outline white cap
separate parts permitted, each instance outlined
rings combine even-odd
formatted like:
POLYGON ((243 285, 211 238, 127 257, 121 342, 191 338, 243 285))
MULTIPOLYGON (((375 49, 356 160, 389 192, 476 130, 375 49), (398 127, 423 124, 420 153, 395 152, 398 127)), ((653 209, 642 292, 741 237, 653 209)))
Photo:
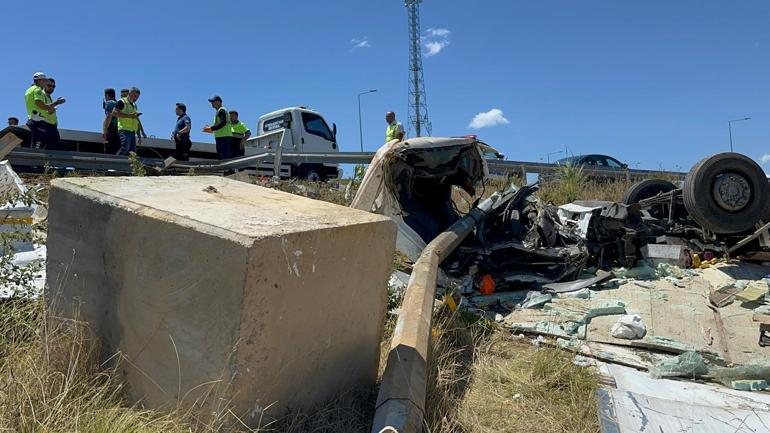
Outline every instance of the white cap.
POLYGON ((46 75, 42 72, 36 72, 33 76, 33 80, 43 79, 47 79, 46 75))

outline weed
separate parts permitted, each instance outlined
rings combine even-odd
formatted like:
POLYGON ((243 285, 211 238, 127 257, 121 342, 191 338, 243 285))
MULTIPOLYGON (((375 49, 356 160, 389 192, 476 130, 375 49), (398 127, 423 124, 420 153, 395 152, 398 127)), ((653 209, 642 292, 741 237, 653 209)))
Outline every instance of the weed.
POLYGON ((145 167, 139 159, 136 152, 129 152, 128 158, 129 158, 132 171, 132 175, 137 176, 146 176, 146 171, 145 167))

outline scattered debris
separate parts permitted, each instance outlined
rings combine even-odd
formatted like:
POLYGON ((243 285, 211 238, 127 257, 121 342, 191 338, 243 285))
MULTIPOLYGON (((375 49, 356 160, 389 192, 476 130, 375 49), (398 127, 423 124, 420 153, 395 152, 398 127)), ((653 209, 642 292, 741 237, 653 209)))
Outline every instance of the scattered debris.
POLYGON ((631 315, 624 315, 619 318, 617 323, 611 328, 611 335, 616 338, 620 338, 624 339, 633 340, 642 338, 646 333, 646 328, 640 316, 636 314, 631 315))

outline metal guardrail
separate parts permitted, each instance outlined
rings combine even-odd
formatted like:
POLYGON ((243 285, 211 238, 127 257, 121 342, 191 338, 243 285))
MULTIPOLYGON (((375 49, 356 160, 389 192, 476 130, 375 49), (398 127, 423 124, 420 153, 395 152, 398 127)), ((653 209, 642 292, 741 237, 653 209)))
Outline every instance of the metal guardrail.
MULTIPOLYGON (((338 152, 316 153, 286 152, 279 150, 266 149, 261 153, 225 160, 175 161, 171 162, 153 158, 138 158, 143 165, 161 171, 176 171, 192 169, 203 172, 215 172, 228 170, 254 168, 259 162, 272 162, 277 165, 286 164, 324 163, 339 164, 343 163, 356 164, 368 164, 374 156, 374 152, 338 152)), ((64 167, 83 170, 112 171, 123 173, 131 173, 131 163, 128 157, 96 153, 44 150, 25 148, 16 148, 7 156, 13 166, 49 167, 64 167)), ((487 161, 491 173, 497 175, 516 175, 525 179, 529 173, 541 175, 552 174, 559 170, 559 165, 524 161, 508 161, 492 159, 487 161)), ((682 180, 686 173, 669 171, 618 169, 595 167, 585 165, 581 168, 585 174, 598 177, 634 179, 655 176, 663 176, 682 180)), ((9 132, 5 142, 16 136, 9 132)))
MULTIPOLYGON (((274 160, 279 153, 281 163, 335 163, 368 164, 375 153, 367 152, 299 153, 293 152, 277 152, 269 150, 263 153, 220 161, 211 160, 191 161, 175 161, 170 165, 163 160, 150 158, 138 158, 143 165, 163 171, 189 170, 217 172, 232 169, 254 168, 258 162, 274 160)), ((13 166, 64 167, 82 170, 131 172, 131 164, 129 159, 123 156, 78 152, 52 151, 23 148, 16 148, 7 157, 13 166)), ((559 165, 518 161, 486 160, 491 173, 497 175, 515 175, 525 178, 528 173, 534 173, 539 175, 555 173, 559 169, 559 165)), ((601 177, 634 179, 655 176, 663 176, 682 180, 686 174, 681 172, 646 170, 622 170, 583 166, 583 172, 588 175, 601 177)))
POLYGON ((419 258, 414 264, 412 274, 406 289, 392 339, 378 395, 371 433, 417 433, 421 431, 424 416, 428 368, 428 357, 431 329, 432 314, 436 291, 436 279, 439 265, 455 249, 483 218, 500 196, 496 194, 485 200, 445 231, 434 238, 423 250, 419 258))

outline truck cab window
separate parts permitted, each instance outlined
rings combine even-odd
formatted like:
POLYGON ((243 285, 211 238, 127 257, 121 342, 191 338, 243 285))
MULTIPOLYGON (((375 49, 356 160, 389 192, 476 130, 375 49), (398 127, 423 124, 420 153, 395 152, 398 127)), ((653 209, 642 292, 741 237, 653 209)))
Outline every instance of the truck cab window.
POLYGON ((303 112, 301 115, 303 124, 306 131, 310 134, 316 135, 330 141, 334 141, 334 138, 329 128, 321 116, 311 113, 303 112))

